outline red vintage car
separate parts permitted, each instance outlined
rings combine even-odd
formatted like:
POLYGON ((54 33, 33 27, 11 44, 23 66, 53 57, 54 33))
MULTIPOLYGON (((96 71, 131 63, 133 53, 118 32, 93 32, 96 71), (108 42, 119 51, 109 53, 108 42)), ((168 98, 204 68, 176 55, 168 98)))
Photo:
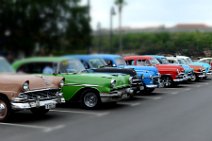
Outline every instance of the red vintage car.
POLYGON ((125 59, 125 60, 128 65, 140 65, 151 66, 155 66, 158 70, 161 75, 161 80, 164 87, 168 87, 179 84, 181 82, 186 80, 187 79, 185 75, 183 67, 179 65, 164 64, 160 64, 157 59, 153 58, 155 57, 147 56, 127 56, 123 58, 125 59))

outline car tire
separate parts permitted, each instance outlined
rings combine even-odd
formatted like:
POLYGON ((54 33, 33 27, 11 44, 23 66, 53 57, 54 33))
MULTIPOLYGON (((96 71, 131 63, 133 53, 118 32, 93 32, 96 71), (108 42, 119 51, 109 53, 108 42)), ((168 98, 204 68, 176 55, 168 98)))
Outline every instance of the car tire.
POLYGON ((161 78, 163 83, 164 83, 164 87, 171 87, 173 84, 173 82, 170 76, 164 76, 161 78))
POLYGON ((191 82, 195 82, 197 80, 197 76, 194 74, 190 80, 191 82))
POLYGON ((37 116, 42 116, 48 113, 49 111, 49 109, 45 109, 45 107, 40 107, 36 108, 31 108, 30 111, 37 116))
POLYGON ((91 110, 89 109, 94 109, 98 108, 101 102, 99 95, 97 94, 98 93, 92 90, 87 90, 85 91, 84 91, 81 97, 81 106, 86 109, 91 110))
POLYGON ((8 121, 9 118, 11 114, 12 110, 11 111, 11 106, 7 98, 6 98, 2 96, 0 96, 0 122, 4 122, 8 121))

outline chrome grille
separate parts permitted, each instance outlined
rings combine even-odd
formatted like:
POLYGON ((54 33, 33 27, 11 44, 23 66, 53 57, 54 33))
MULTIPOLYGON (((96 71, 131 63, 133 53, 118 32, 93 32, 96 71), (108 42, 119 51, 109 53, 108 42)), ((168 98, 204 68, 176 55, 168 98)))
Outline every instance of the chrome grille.
POLYGON ((56 94, 57 93, 59 92, 59 89, 51 89, 47 90, 35 91, 26 92, 25 94, 27 95, 28 99, 33 100, 45 100, 52 99, 57 97, 56 94))

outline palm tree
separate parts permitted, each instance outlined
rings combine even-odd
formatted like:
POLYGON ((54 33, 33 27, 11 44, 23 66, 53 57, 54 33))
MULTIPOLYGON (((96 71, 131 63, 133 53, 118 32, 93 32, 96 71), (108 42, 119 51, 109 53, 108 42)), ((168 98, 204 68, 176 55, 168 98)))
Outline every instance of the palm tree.
POLYGON ((122 21, 122 11, 123 7, 126 3, 125 0, 115 0, 115 6, 116 4, 118 8, 119 18, 119 51, 121 54, 123 49, 122 46, 122 35, 121 31, 122 21))

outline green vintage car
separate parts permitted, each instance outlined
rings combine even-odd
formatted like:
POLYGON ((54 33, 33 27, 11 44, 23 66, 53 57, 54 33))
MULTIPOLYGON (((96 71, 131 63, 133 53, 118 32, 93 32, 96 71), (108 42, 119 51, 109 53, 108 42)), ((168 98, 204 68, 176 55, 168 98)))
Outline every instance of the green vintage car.
POLYGON ((86 72, 84 67, 79 60, 61 57, 34 57, 20 60, 13 63, 13 66, 16 71, 20 73, 28 73, 39 74, 44 73, 42 74, 50 75, 61 76, 65 78, 65 84, 62 90, 64 94, 65 101, 76 101, 80 102, 83 107, 87 109, 91 109, 96 108, 103 102, 116 102, 123 99, 127 97, 127 92, 130 91, 131 78, 129 75, 121 74, 112 74, 96 73, 92 73, 86 72))

